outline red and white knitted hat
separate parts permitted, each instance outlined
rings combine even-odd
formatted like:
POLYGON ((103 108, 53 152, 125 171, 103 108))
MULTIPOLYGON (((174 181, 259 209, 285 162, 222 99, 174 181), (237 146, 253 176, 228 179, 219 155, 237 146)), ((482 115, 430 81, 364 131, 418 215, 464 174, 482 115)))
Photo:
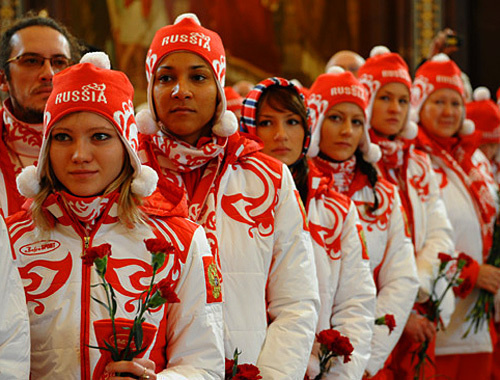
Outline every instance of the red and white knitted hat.
MULTIPOLYGON (((429 95, 438 90, 443 89, 450 89, 459 93, 463 100, 464 105, 466 103, 464 87, 460 69, 446 54, 442 53, 436 55, 431 59, 422 64, 416 72, 411 92, 411 103, 416 112, 415 122, 419 122, 419 114, 422 107, 429 95)), ((474 123, 470 120, 465 118, 465 106, 464 108, 463 122, 459 133, 462 135, 468 135, 474 132, 474 123)))
POLYGON ((466 110, 467 118, 473 121, 477 130, 481 131, 481 144, 492 143, 500 143, 500 110, 493 100, 491 98, 491 94, 488 88, 484 87, 477 87, 473 93, 473 101, 466 104, 466 110))
POLYGON ((206 61, 213 72, 218 90, 219 101, 216 112, 215 122, 212 131, 219 136, 226 137, 235 133, 238 128, 238 122, 232 112, 226 112, 226 99, 223 88, 225 83, 226 61, 224 47, 220 36, 215 32, 201 26, 200 22, 196 15, 191 13, 179 15, 173 25, 165 26, 157 31, 150 46, 146 59, 146 73, 148 84, 147 94, 149 110, 140 111, 137 116, 137 120, 140 132, 146 134, 155 134, 159 129, 157 122, 157 116, 153 96, 154 77, 159 64, 166 55, 177 52, 190 52, 198 55, 206 61))
POLYGON ((53 81, 53 89, 45 107, 44 118, 43 140, 37 167, 32 166, 27 168, 18 176, 17 182, 20 193, 29 198, 34 197, 39 191, 39 185, 43 177, 42 169, 49 155, 49 144, 52 127, 65 116, 77 112, 91 112, 99 115, 111 122, 115 128, 130 158, 131 164, 134 170, 132 185, 132 192, 140 196, 149 196, 157 186, 158 177, 155 171, 148 167, 141 164, 137 155, 138 143, 138 133, 134 113, 133 98, 134 90, 127 76, 120 71, 110 70, 110 62, 108 56, 102 52, 87 53, 79 63, 64 70, 54 76, 53 81))
MULTIPOLYGON (((412 82, 407 64, 399 54, 390 52, 388 48, 384 46, 376 46, 370 51, 370 56, 359 70, 358 75, 359 81, 368 89, 369 99, 368 106, 366 111, 368 128, 372 127, 370 124, 374 101, 379 90, 384 86, 390 83, 401 83, 411 91, 412 82)), ((400 134, 404 139, 412 139, 416 137, 418 130, 416 123, 412 121, 411 112, 411 106, 409 110, 406 123, 400 134)))
MULTIPOLYGON (((365 88, 354 76, 351 72, 347 72, 339 66, 331 66, 326 74, 321 74, 315 81, 309 90, 310 94, 307 103, 311 111, 312 133, 311 142, 308 154, 309 157, 315 157, 319 152, 320 132, 326 112, 333 106, 340 103, 347 102, 356 104, 362 109, 366 117, 366 110, 368 103, 368 95, 365 88)), ((360 142, 359 149, 363 154, 363 158, 368 162, 375 163, 381 158, 381 152, 378 145, 371 143, 367 128, 365 124, 364 132, 360 142)))

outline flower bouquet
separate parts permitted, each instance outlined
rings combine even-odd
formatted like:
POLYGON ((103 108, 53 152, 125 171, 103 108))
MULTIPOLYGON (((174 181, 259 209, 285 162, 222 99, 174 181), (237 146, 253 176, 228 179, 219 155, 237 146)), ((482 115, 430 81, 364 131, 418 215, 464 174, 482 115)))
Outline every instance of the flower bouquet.
MULTIPOLYGON (((348 338, 340 334, 340 332, 334 329, 326 329, 317 334, 317 340, 320 345, 320 351, 318 355, 320 370, 319 374, 315 376, 314 380, 318 380, 322 379, 324 375, 327 375, 333 363, 333 358, 340 356, 344 356, 343 363, 347 363, 351 360, 350 356, 354 349, 348 338)), ((307 374, 304 379, 309 380, 307 374)))
MULTIPOLYGON (((445 296, 451 288, 459 286, 464 281, 459 277, 463 267, 470 265, 470 258, 461 252, 458 257, 454 258, 447 254, 443 253, 439 253, 438 257, 440 261, 440 264, 437 277, 433 280, 430 297, 425 305, 427 311, 424 315, 428 320, 436 324, 436 330, 444 329, 440 314, 441 311, 440 306, 445 296), (438 295, 436 290, 438 282, 443 278, 447 280, 447 285, 442 294, 438 295), (456 263, 456 266, 451 265, 456 263)), ((417 351, 413 352, 412 363, 416 356, 418 360, 415 369, 414 380, 425 379, 425 369, 424 362, 429 361, 433 366, 434 364, 427 353, 430 341, 426 339, 417 351)))
POLYGON ((233 359, 225 359, 225 380, 257 380, 262 379, 259 369, 255 365, 249 364, 242 364, 238 365, 238 358, 241 353, 236 348, 233 355, 233 359))
MULTIPOLYGON (((472 328, 474 328, 474 333, 478 332, 485 322, 489 325, 489 324, 494 312, 494 294, 486 290, 481 289, 477 300, 473 308, 466 317, 465 321, 470 321, 469 326, 463 337, 464 339, 468 335, 472 328)), ((486 263, 496 267, 500 267, 500 218, 497 218, 494 228, 493 237, 493 242, 486 263)))
MULTIPOLYGON (((151 324, 145 323, 145 313, 166 303, 175 303, 180 301, 172 288, 171 282, 167 279, 161 280, 158 284, 154 283, 156 273, 164 264, 166 255, 175 252, 171 244, 160 239, 149 239, 144 241, 148 250, 151 254, 151 263, 153 272, 150 283, 138 298, 139 305, 137 313, 133 320, 121 318, 116 318, 117 306, 115 292, 105 276, 108 262, 108 258, 111 254, 111 247, 108 243, 99 246, 88 248, 82 258, 84 265, 93 266, 102 281, 92 287, 103 286, 106 296, 106 303, 94 297, 91 297, 108 311, 110 318, 93 322, 98 346, 89 346, 100 350, 101 356, 94 371, 92 380, 100 380, 103 376, 105 367, 109 361, 131 360, 136 357, 141 357, 153 342, 157 328, 151 324)), ((116 374, 126 376, 128 374, 116 374)))

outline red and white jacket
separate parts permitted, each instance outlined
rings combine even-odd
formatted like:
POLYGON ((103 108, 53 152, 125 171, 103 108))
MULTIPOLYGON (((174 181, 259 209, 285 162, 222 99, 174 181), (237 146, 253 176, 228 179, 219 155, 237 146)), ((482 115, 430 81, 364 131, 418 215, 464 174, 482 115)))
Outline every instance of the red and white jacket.
POLYGON ((12 258, 7 229, 4 220, 0 214, 0 305, 3 305, 0 309, 0 378, 7 380, 28 379, 30 372, 30 335, 29 322, 24 292, 22 282, 14 262, 12 258))
MULTIPOLYGON (((303 379, 315 334, 319 309, 319 297, 313 251, 304 213, 299 202, 299 196, 288 168, 280 162, 260 152, 262 144, 247 134, 236 133, 227 139, 222 160, 213 184, 213 192, 206 188, 211 203, 204 203, 197 217, 190 204, 190 218, 203 223, 214 254, 219 260, 222 272, 223 286, 225 334, 225 357, 232 358, 235 349, 241 351, 240 362, 258 365, 263 379, 303 379)), ((140 156, 144 163, 154 168, 160 174, 159 189, 167 197, 170 190, 164 186, 169 181, 178 183, 187 191, 181 175, 177 170, 168 168, 162 164, 172 165, 164 155, 161 162, 157 159, 158 149, 150 136, 141 136, 140 156)), ((210 169, 205 165, 195 171, 210 169)))
POLYGON ((10 98, 4 102, 4 106, 0 111, 0 153, 0 194, 0 212, 6 217, 20 211, 25 200, 25 198, 19 194, 16 183, 16 177, 21 171, 23 167, 36 164, 42 141, 42 134, 43 124, 27 124, 16 119, 11 112, 11 108, 10 98))
MULTIPOLYGON (((314 247, 321 299, 321 309, 317 332, 330 328, 334 328, 349 338, 354 350, 349 363, 345 364, 338 358, 325 379, 361 379, 370 355, 370 343, 373 331, 376 291, 362 234, 362 229, 354 203, 347 197, 332 190, 332 177, 320 172, 310 160, 309 167, 307 212, 314 247)), ((314 378, 318 373, 318 361, 319 343, 313 346, 308 373, 310 378, 314 378)))
MULTIPOLYGON (((432 163, 438 177, 438 182, 442 192, 448 215, 453 227, 453 237, 456 251, 465 253, 480 265, 485 262, 487 255, 484 251, 484 243, 481 232, 482 228, 492 228, 492 226, 482 226, 481 219, 475 202, 460 175, 445 164, 439 157, 431 155, 432 163)), ((474 287, 472 291, 464 298, 456 296, 456 306, 449 325, 446 330, 438 332, 436 342, 436 355, 465 354, 483 352, 492 352, 493 347, 488 324, 483 324, 482 328, 475 334, 473 329, 464 340, 463 336, 470 324, 464 320, 474 306, 479 293, 479 288, 474 287)), ((472 161, 489 183, 489 190, 492 196, 497 199, 497 187, 490 172, 488 160, 478 148, 472 156, 472 161)))
POLYGON ((105 301, 103 287, 91 287, 100 282, 95 269, 83 264, 81 257, 86 247, 110 243, 112 250, 106 275, 116 294, 118 309, 116 317, 133 319, 137 311, 137 299, 151 279, 151 255, 146 249, 143 239, 154 238, 165 239, 174 245, 176 252, 168 256, 156 277, 157 281, 167 277, 172 280, 180 302, 161 307, 146 315, 146 321, 159 327, 155 339, 145 355, 155 362, 159 379, 223 379, 224 373, 222 305, 215 298, 218 290, 208 281, 207 268, 214 263, 203 229, 183 217, 151 217, 146 225, 138 223, 132 231, 124 226, 117 218, 117 193, 108 203, 95 227, 89 235, 64 204, 60 194, 51 194, 43 204, 54 227, 41 235, 25 211, 12 216, 8 220, 12 250, 24 283, 31 327, 31 377, 38 378, 90 379, 100 355, 99 351, 88 347, 97 345, 92 322, 109 318, 108 311, 90 297, 105 301))
MULTIPOLYGON (((394 331, 390 334, 387 326, 374 326, 374 333, 371 342, 371 354, 365 369, 373 376, 381 369, 400 337, 414 302, 418 287, 418 280, 413 248, 397 188, 380 177, 375 188, 379 204, 377 209, 373 212, 369 209, 374 203, 374 192, 366 177, 355 167, 353 180, 348 191, 344 192, 356 205, 365 237, 371 270, 374 277, 377 290, 375 314, 375 318, 383 317, 387 314, 393 315, 396 323, 394 331)), ((319 169, 327 175, 332 175, 330 164, 317 157, 314 161, 319 169)))
MULTIPOLYGON (((418 303, 425 303, 429 298, 433 281, 437 274, 440 262, 437 255, 442 252, 454 256, 453 232, 441 194, 435 173, 432 167, 430 157, 425 153, 415 149, 414 144, 409 144, 403 151, 404 156, 402 167, 395 169, 382 166, 382 159, 378 164, 381 174, 399 184, 400 197, 407 215, 410 229, 412 234, 418 274, 420 285, 417 297, 418 303)), ((448 324, 454 309, 454 297, 452 292, 448 292, 441 305, 441 312, 440 316, 444 326, 448 324)), ((447 284, 447 281, 440 281, 436 288, 437 294, 442 294, 447 284)))

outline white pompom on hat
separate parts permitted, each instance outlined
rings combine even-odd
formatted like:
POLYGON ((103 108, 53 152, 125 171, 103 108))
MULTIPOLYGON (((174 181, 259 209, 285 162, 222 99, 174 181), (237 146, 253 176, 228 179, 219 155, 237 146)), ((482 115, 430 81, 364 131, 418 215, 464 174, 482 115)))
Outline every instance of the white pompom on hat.
POLYGON ((230 122, 231 116, 224 118, 226 110, 226 100, 224 89, 226 66, 226 58, 223 44, 221 38, 216 32, 202 27, 198 17, 192 13, 186 13, 177 17, 173 25, 169 25, 159 29, 156 33, 150 46, 146 59, 146 74, 148 82, 147 94, 150 113, 141 111, 138 115, 138 127, 140 132, 144 134, 152 134, 157 132, 161 125, 153 127, 153 123, 158 125, 158 118, 154 102, 153 93, 154 77, 158 66, 165 56, 177 52, 188 52, 196 54, 206 61, 213 72, 218 91, 218 102, 215 114, 213 133, 219 136, 226 137, 231 135, 238 130, 238 125, 230 122))
MULTIPOLYGON (((360 82, 365 85, 369 95, 369 100, 367 110, 367 116, 368 128, 370 128, 374 101, 379 90, 384 86, 390 83, 400 83, 404 85, 410 93, 412 83, 407 64, 399 54, 390 52, 388 48, 384 46, 376 46, 370 51, 370 56, 365 63, 358 71, 358 77, 360 82)), ((414 139, 417 135, 418 131, 418 127, 415 122, 411 120, 411 107, 409 107, 407 119, 405 125, 398 135, 406 139, 414 139)))
MULTIPOLYGON (((358 105, 366 115, 368 96, 365 88, 354 76, 351 72, 347 72, 342 68, 338 66, 333 66, 328 69, 328 72, 319 76, 312 85, 309 91, 308 105, 311 111, 311 141, 308 153, 308 157, 315 157, 319 152, 319 146, 321 135, 321 128, 325 115, 330 108, 337 104, 346 102, 358 105)), ((364 159, 368 162, 373 163, 377 162, 381 157, 381 152, 378 145, 371 143, 368 130, 365 125, 359 147, 364 159)))
POLYGON ((53 89, 47 102, 44 114, 44 124, 42 145, 36 169, 25 170, 17 177, 17 182, 20 193, 25 196, 31 198, 38 193, 42 179, 46 174, 42 172, 48 159, 50 134, 53 126, 64 117, 75 112, 92 112, 108 120, 115 128, 130 158, 130 163, 134 170, 132 185, 132 191, 139 196, 149 196, 156 187, 158 178, 151 175, 151 171, 142 166, 137 155, 138 141, 137 127, 134 115, 133 99, 134 91, 130 82, 124 73, 110 69, 109 57, 103 51, 85 54, 80 63, 69 67, 55 75, 53 79, 53 89))
MULTIPOLYGON (((459 67, 444 53, 439 53, 421 65, 416 72, 411 91, 411 100, 412 106, 416 111, 416 118, 415 122, 419 122, 419 114, 423 105, 430 95, 436 91, 442 89, 449 89, 457 92, 462 98, 464 104, 466 104, 464 85, 459 67)), ((465 106, 464 107, 463 120, 462 125, 459 131, 459 135, 469 135, 473 133, 475 129, 474 124, 471 120, 466 119, 465 106)))

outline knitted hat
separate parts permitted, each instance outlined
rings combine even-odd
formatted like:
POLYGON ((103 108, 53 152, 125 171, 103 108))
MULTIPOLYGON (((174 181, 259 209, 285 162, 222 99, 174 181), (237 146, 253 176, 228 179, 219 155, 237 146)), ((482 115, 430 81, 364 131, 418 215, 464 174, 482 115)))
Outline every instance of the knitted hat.
POLYGON ((491 95, 489 89, 485 87, 477 87, 473 93, 473 101, 466 104, 466 110, 467 118, 472 120, 477 128, 481 133, 481 144, 492 143, 500 143, 500 110, 496 104, 491 99, 491 95))
POLYGON ((236 117, 230 112, 226 112, 226 99, 223 88, 225 83, 226 61, 224 47, 218 34, 201 26, 200 22, 196 15, 191 13, 179 15, 173 25, 165 26, 157 31, 150 46, 146 59, 146 73, 148 84, 147 94, 149 107, 149 111, 145 110, 139 112, 137 116, 139 131, 145 134, 155 134, 159 129, 153 94, 154 77, 159 64, 166 55, 177 52, 188 52, 196 54, 206 61, 213 72, 218 91, 219 100, 214 119, 215 123, 212 130, 216 135, 225 137, 234 134, 238 128, 236 117))
MULTIPOLYGON (((369 99, 368 107, 366 111, 368 128, 371 127, 370 123, 372 115, 374 101, 379 90, 384 86, 390 83, 401 83, 411 92, 412 83, 408 67, 406 63, 399 54, 390 52, 388 48, 384 46, 376 46, 371 51, 370 56, 362 67, 359 69, 358 74, 359 81, 364 84, 368 91, 369 99)), ((418 127, 411 119, 410 115, 411 109, 409 108, 406 124, 400 134, 403 138, 412 139, 416 137, 418 131, 418 127)))
POLYGON ((224 89, 227 105, 227 110, 236 113, 237 111, 241 111, 242 103, 244 98, 231 87, 227 85, 224 89))
MULTIPOLYGON (((429 96, 434 92, 441 89, 450 89, 459 93, 465 103, 464 85, 461 76, 461 72, 457 65, 444 53, 436 54, 432 59, 422 64, 416 72, 415 79, 412 86, 411 95, 411 103, 416 112, 414 113, 415 118, 413 121, 418 122, 421 108, 429 96)), ((472 121, 465 118, 465 106, 464 108, 464 121, 459 133, 463 135, 468 135, 474 132, 474 125, 472 121)))
POLYGON ((19 190, 23 196, 33 198, 39 191, 39 185, 43 177, 42 169, 49 154, 48 149, 52 127, 65 116, 77 112, 90 112, 98 114, 112 123, 116 130, 130 158, 131 165, 134 170, 132 186, 132 192, 140 196, 148 196, 153 192, 157 184, 158 176, 150 167, 142 166, 137 155, 138 141, 137 128, 134 116, 133 98, 134 90, 127 76, 122 72, 111 70, 108 56, 102 52, 87 53, 79 64, 69 67, 53 77, 53 89, 46 105, 44 116, 43 140, 37 167, 28 167, 18 177, 17 181, 19 190))
MULTIPOLYGON (((368 96, 365 88, 354 76, 351 72, 347 72, 339 66, 333 66, 328 69, 328 73, 320 75, 313 84, 310 89, 310 95, 308 99, 308 104, 311 110, 312 130, 311 146, 307 156, 314 157, 319 153, 320 131, 325 115, 330 108, 337 104, 345 102, 353 103, 359 106, 366 115, 366 110, 368 102, 368 96)), ((375 144, 371 144, 368 129, 365 124, 362 138, 360 142, 359 149, 363 154, 363 158, 368 162, 375 163, 380 159, 381 155, 380 148, 375 144)))
POLYGON ((303 149, 301 154, 297 161, 304 157, 310 145, 310 113, 307 107, 305 99, 298 87, 293 83, 285 79, 277 77, 273 77, 264 80, 259 83, 251 90, 243 101, 241 121, 241 126, 242 130, 250 134, 255 135, 257 134, 256 129, 257 120, 256 119, 257 106, 262 95, 270 86, 288 87, 293 89, 304 103, 307 111, 308 119, 306 125, 304 126, 305 130, 303 149))

